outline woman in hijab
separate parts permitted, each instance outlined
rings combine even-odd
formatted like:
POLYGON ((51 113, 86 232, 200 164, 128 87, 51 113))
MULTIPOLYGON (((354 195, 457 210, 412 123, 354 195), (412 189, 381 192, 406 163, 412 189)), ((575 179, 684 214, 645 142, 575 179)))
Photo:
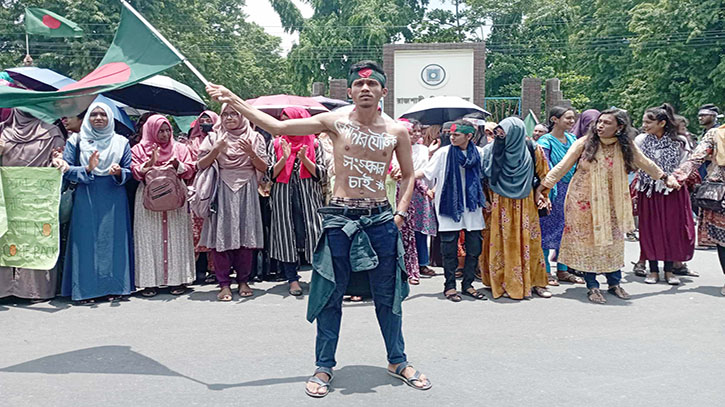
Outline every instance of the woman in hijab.
MULTIPOLYGON (((550 285, 559 285, 559 281, 580 284, 585 284, 583 279, 569 272, 567 266, 556 258, 557 262, 555 273, 550 272, 549 253, 552 249, 558 255, 562 235, 564 227, 564 202, 570 181, 576 170, 576 165, 557 183, 556 193, 552 201, 552 208, 550 214, 540 219, 540 223, 542 235, 542 247, 544 251, 544 258, 550 285)), ((569 149, 577 139, 575 135, 569 132, 574 124, 576 112, 572 108, 557 106, 553 106, 549 112, 548 127, 548 133, 539 138, 537 142, 542 148, 545 155, 551 166, 557 165, 564 157, 569 149)))
MULTIPOLYGON (((54 166, 64 169, 65 163, 58 156, 57 150, 63 146, 65 142, 60 129, 55 125, 46 123, 18 109, 7 109, 9 113, 8 119, 0 123, 0 161, 3 166, 16 167, 45 167, 54 166)), ((46 270, 39 270, 11 267, 0 267, 0 298, 12 296, 38 301, 54 298, 56 292, 58 273, 57 268, 46 270)))
POLYGON ((194 176, 195 165, 186 146, 174 140, 170 123, 163 115, 152 115, 144 124, 141 142, 132 148, 132 163, 131 168, 134 178, 140 182, 136 196, 134 226, 135 262, 135 282, 137 287, 143 288, 142 295, 149 297, 156 295, 158 287, 171 287, 171 295, 181 295, 185 290, 185 285, 192 283, 195 277, 191 222, 189 212, 186 204, 178 209, 166 211, 151 211, 144 206, 146 176, 152 168, 172 167, 178 178, 182 180, 189 180, 194 176))
MULTIPOLYGON (((698 171, 701 166, 708 161, 712 161, 707 168, 707 175, 702 179, 706 182, 721 183, 725 182, 725 125, 709 130, 686 161, 673 173, 676 178, 681 185, 698 171)), ((698 244, 705 246, 716 246, 721 269, 725 274, 725 213, 703 208, 700 208, 698 227, 698 244)), ((721 294, 725 297, 725 284, 721 290, 721 294)))
MULTIPOLYGON (((196 166, 200 149, 202 143, 208 136, 212 132, 214 124, 219 121, 219 116, 213 111, 208 110, 201 113, 197 118, 189 133, 189 137, 187 145, 191 158, 196 166)), ((215 275, 206 273, 213 269, 213 261, 208 253, 211 252, 209 248, 199 245, 204 219, 192 213, 193 227, 193 239, 194 251, 196 258, 196 271, 200 281, 215 282, 215 275)), ((193 177, 189 181, 190 185, 193 181, 193 177)))
POLYGON ((214 130, 200 145, 198 165, 199 169, 204 169, 216 162, 219 168, 219 180, 217 200, 217 211, 205 219, 199 244, 211 249, 213 258, 216 277, 221 289, 217 298, 221 301, 232 301, 230 273, 235 268, 239 294, 243 297, 253 296, 253 292, 247 283, 251 272, 253 250, 263 248, 264 238, 258 194, 258 182, 267 170, 269 163, 263 136, 252 130, 250 122, 231 107, 225 104, 221 111, 221 120, 214 125, 214 130))
POLYGON ((131 223, 125 184, 131 177, 130 167, 132 160, 131 151, 126 138, 114 133, 114 117, 111 108, 104 103, 96 102, 89 107, 78 135, 74 135, 67 141, 63 155, 64 160, 70 164, 70 168, 65 174, 65 180, 77 184, 74 199, 63 278, 62 295, 69 296, 75 301, 92 302, 97 298, 109 296, 112 301, 118 296, 129 295, 133 289, 133 260, 131 223))
POLYGON ((629 294, 620 286, 621 270, 624 264, 624 234, 634 229, 631 199, 628 184, 628 173, 640 168, 655 180, 663 180, 668 187, 674 187, 678 185, 675 179, 666 175, 656 164, 646 157, 632 141, 630 121, 625 111, 618 109, 610 109, 602 112, 587 136, 577 140, 564 157, 549 173, 542 182, 539 191, 545 194, 577 164, 577 170, 570 182, 565 203, 565 223, 559 255, 559 261, 573 268, 584 272, 589 300, 595 303, 605 303, 606 299, 601 292, 596 278, 598 274, 605 274, 610 293, 621 299, 630 299, 629 294))
MULTIPOLYGON (((282 135, 269 144, 267 154, 271 157, 274 164, 269 166, 268 175, 273 182, 271 190, 271 228, 270 257, 279 261, 289 285, 289 293, 294 296, 303 295, 299 283, 298 267, 302 257, 311 263, 314 250, 322 229, 321 218, 317 210, 323 206, 322 180, 327 176, 324 150, 314 135, 300 136, 290 136, 282 135)), ((282 120, 311 117, 305 109, 293 107, 283 109, 282 120)))
POLYGON ((541 238, 537 202, 534 196, 533 181, 535 174, 541 179, 546 175, 549 167, 541 147, 527 144, 525 123, 518 118, 510 117, 500 122, 494 133, 494 141, 484 147, 483 174, 487 181, 490 198, 486 214, 487 233, 484 233, 483 253, 479 260, 483 283, 491 288, 495 299, 503 296, 515 299, 523 299, 531 296, 533 291, 542 298, 548 298, 552 295, 546 288, 548 282, 541 243, 541 238), (535 149, 532 159, 531 148, 535 149))
POLYGON ((595 109, 588 109, 581 113, 581 114, 574 124, 572 130, 572 134, 578 139, 586 135, 592 125, 600 115, 599 111, 595 109))

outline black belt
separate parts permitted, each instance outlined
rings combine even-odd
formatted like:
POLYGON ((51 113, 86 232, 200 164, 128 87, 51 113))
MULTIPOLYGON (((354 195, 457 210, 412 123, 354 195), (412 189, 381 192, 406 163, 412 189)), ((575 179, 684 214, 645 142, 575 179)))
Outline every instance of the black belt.
POLYGON ((370 216, 379 214, 390 211, 392 210, 391 205, 388 203, 382 205, 370 208, 359 208, 344 206, 329 206, 318 209, 318 213, 323 214, 339 215, 348 216, 370 216))

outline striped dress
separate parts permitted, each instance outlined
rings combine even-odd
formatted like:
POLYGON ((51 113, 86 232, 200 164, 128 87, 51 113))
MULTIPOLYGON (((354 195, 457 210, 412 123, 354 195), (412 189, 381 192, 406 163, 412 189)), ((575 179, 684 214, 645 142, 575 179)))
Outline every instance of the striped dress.
POLYGON ((322 185, 327 177, 327 169, 325 165, 325 154, 323 149, 318 143, 315 149, 316 170, 311 178, 301 179, 299 175, 300 161, 296 161, 288 184, 278 183, 273 176, 274 166, 279 159, 274 150, 274 143, 269 142, 268 153, 272 159, 268 171, 269 178, 275 181, 272 186, 270 194, 271 212, 270 257, 276 260, 289 263, 294 263, 298 261, 298 251, 294 232, 293 211, 291 200, 291 185, 297 183, 300 187, 302 210, 304 218, 305 232, 304 256, 307 261, 311 262, 316 243, 322 231, 321 218, 317 211, 323 204, 323 194, 322 185))

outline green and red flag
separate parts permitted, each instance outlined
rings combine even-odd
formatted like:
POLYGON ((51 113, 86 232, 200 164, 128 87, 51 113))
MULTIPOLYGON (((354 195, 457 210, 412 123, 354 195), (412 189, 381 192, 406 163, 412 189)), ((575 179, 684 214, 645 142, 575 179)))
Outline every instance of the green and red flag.
POLYGON ((25 8, 25 21, 26 34, 37 35, 43 35, 49 37, 72 37, 77 38, 83 36, 83 30, 75 23, 51 11, 39 8, 25 8))
POLYGON ((77 82, 52 92, 34 91, 0 86, 0 107, 18 107, 40 119, 51 122, 61 118, 79 114, 88 107, 97 94, 133 85, 145 79, 160 73, 182 62, 182 56, 152 28, 148 26, 127 8, 123 6, 120 22, 113 41, 100 64, 95 70, 77 82))

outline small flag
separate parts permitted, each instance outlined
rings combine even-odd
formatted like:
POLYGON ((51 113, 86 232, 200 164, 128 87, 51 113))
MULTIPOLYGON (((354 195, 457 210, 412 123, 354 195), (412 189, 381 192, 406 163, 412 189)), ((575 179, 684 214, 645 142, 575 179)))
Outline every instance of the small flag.
POLYGON ((533 136, 533 131, 536 125, 539 124, 538 120, 533 112, 534 111, 529 110, 529 113, 524 120, 524 122, 526 129, 527 134, 528 138, 533 136))
POLYGON ((49 37, 72 37, 77 38, 83 36, 83 30, 75 23, 59 15, 47 10, 38 8, 25 8, 25 22, 26 34, 37 35, 43 35, 49 37))
POLYGON ((52 92, 41 92, 0 86, 0 107, 18 107, 38 118, 51 123, 59 118, 78 114, 88 107, 97 94, 129 86, 155 75, 182 62, 182 58, 130 11, 124 7, 121 14, 121 19, 112 44, 98 67, 79 81, 52 92))

